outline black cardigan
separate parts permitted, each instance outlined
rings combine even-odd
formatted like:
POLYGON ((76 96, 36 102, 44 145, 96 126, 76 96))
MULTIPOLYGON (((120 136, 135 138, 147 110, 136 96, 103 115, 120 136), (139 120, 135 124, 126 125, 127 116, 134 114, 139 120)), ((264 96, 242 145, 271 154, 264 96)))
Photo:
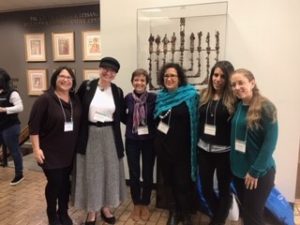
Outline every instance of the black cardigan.
MULTIPOLYGON (((78 95, 82 105, 82 110, 81 123, 78 142, 77 145, 77 152, 81 154, 85 154, 87 145, 88 135, 88 125, 88 119, 89 107, 98 86, 99 79, 89 81, 84 81, 79 88, 77 94, 78 95)), ((120 124, 121 118, 123 118, 125 114, 125 108, 123 92, 121 88, 112 83, 111 85, 113 97, 116 109, 113 115, 113 127, 114 139, 116 147, 118 157, 121 158, 124 156, 124 147, 121 133, 120 124)))

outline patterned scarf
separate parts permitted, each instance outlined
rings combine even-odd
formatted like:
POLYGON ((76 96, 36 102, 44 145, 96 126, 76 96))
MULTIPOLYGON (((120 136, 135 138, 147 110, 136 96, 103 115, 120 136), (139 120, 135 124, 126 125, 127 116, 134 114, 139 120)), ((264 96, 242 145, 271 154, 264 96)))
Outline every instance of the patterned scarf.
POLYGON ((146 125, 146 104, 145 104, 147 100, 148 94, 147 90, 146 92, 145 92, 139 96, 136 95, 135 92, 132 92, 132 94, 134 101, 133 121, 133 125, 132 130, 133 133, 137 133, 138 126, 141 124, 144 125, 146 125))
POLYGON ((197 91, 194 86, 187 84, 189 85, 182 86, 178 88, 174 92, 169 92, 165 89, 159 92, 156 100, 156 104, 154 114, 155 119, 163 112, 167 111, 173 107, 185 102, 188 108, 190 118, 191 140, 191 176, 193 181, 196 181, 198 171, 197 166, 197 152, 198 130, 198 126, 199 116, 198 112, 199 94, 197 94, 197 91))

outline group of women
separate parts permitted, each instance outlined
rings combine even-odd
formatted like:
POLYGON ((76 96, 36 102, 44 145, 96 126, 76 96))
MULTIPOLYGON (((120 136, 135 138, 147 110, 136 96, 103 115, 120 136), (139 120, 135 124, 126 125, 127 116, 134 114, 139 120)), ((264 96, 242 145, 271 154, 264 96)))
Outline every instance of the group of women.
POLYGON ((114 224, 116 220, 112 210, 126 198, 123 158, 125 150, 127 156, 130 180, 130 192, 134 207, 130 217, 135 221, 142 220, 147 221, 150 215, 149 208, 153 179, 153 168, 156 155, 165 186, 169 187, 171 199, 168 203, 169 213, 167 225, 176 225, 181 222, 185 225, 192 225, 191 215, 195 209, 192 203, 196 179, 200 178, 204 198, 211 213, 211 225, 221 225, 225 223, 232 200, 230 184, 233 182, 243 209, 244 225, 263 225, 263 211, 264 205, 274 183, 275 165, 272 156, 277 140, 277 123, 275 106, 266 98, 261 96, 252 73, 244 69, 235 70, 229 61, 218 61, 212 69, 207 88, 199 93, 194 86, 188 84, 184 69, 177 63, 167 63, 162 67, 158 78, 162 88, 157 94, 146 91, 150 77, 145 69, 137 69, 132 73, 131 80, 133 91, 124 97, 122 90, 112 82, 121 66, 118 61, 111 57, 105 57, 100 60, 99 69, 99 79, 83 82, 75 95, 76 80, 72 70, 67 67, 58 68, 51 77, 51 86, 33 105, 29 121, 30 134, 36 160, 42 168, 48 181, 45 190, 47 205, 47 214, 50 225, 69 225, 73 223, 68 213, 69 194, 72 188, 72 202, 75 207, 84 209, 88 212, 84 225, 94 225, 99 215, 105 223, 114 224), (123 145, 120 125, 122 121, 126 125, 125 138, 125 149, 123 145), (218 194, 214 188, 214 173, 218 184, 218 194), (72 186, 69 179, 72 170, 72 186))

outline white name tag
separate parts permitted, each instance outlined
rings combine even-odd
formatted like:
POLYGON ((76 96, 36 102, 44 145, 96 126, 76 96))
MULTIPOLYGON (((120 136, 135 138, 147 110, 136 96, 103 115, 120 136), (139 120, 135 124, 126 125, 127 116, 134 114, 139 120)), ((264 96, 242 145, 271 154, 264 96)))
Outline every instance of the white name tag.
POLYGON ((165 134, 167 134, 169 129, 169 125, 168 125, 163 122, 161 120, 157 128, 158 130, 165 134))
POLYGON ((205 124, 204 129, 204 133, 209 135, 214 136, 216 135, 216 126, 215 125, 205 124))
POLYGON ((73 122, 65 122, 64 125, 64 132, 68 132, 73 131, 73 122))
POLYGON ((246 142, 241 140, 236 139, 235 142, 235 150, 236 150, 240 152, 245 153, 246 151, 246 142))
POLYGON ((137 130, 138 135, 144 135, 149 134, 148 126, 139 126, 137 130))
POLYGON ((98 112, 95 112, 94 118, 92 118, 96 121, 104 122, 107 121, 107 117, 105 115, 98 112))

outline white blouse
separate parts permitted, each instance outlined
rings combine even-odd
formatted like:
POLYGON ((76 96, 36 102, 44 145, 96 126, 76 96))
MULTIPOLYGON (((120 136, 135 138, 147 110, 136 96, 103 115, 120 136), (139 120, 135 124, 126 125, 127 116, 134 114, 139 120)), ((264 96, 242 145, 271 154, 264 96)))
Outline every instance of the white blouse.
POLYGON ((108 88, 102 91, 101 91, 99 87, 98 87, 92 100, 89 109, 89 121, 92 122, 112 122, 113 120, 113 114, 115 111, 115 105, 112 93, 112 91, 111 87, 108 88))

